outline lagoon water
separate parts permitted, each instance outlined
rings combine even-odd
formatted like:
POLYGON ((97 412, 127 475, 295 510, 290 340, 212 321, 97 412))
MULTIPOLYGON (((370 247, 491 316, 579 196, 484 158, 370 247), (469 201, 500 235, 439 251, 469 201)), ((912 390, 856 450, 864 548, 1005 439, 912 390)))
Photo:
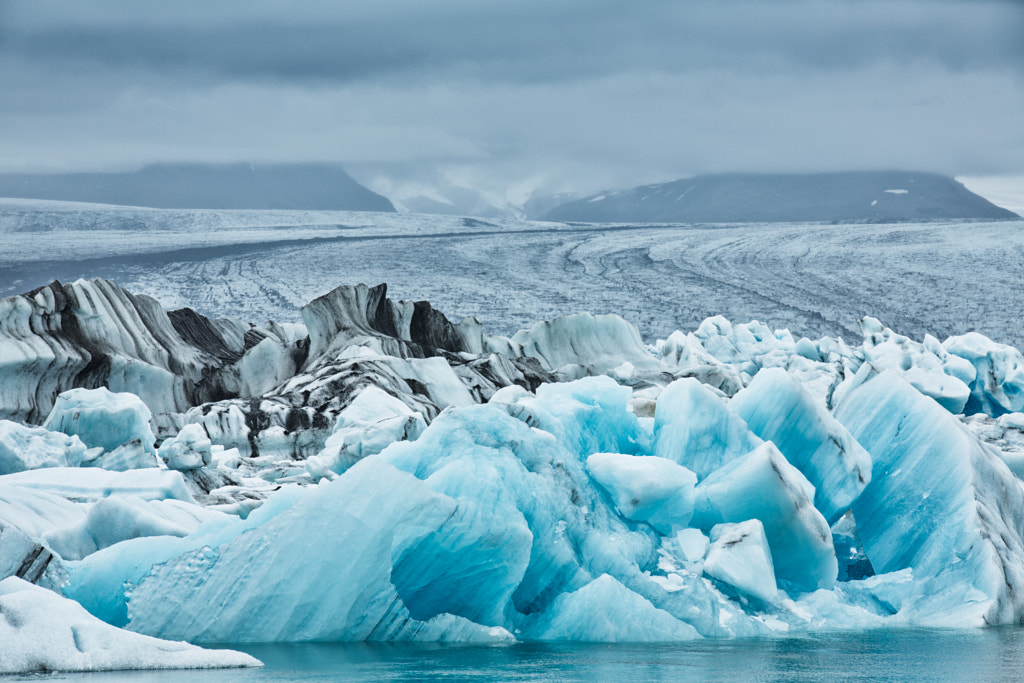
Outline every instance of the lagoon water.
POLYGON ((984 630, 958 631, 915 630, 870 632, 752 640, 707 640, 678 644, 638 645, 524 644, 490 647, 408 644, 316 644, 232 646, 251 653, 266 663, 263 669, 198 671, 130 672, 45 676, 45 680, 158 683, 183 681, 234 683, 272 681, 302 683, 333 681, 582 681, 589 683, 639 681, 1015 681, 1024 680, 1024 628, 997 628, 984 630))

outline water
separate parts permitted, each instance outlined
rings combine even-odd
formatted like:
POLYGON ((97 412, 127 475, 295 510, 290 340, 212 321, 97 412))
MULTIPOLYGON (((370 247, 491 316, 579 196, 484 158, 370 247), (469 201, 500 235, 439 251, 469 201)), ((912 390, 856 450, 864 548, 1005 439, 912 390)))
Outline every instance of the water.
POLYGON ((321 644, 233 646, 259 657, 267 665, 261 669, 200 671, 128 672, 28 677, 24 680, 157 683, 184 681, 231 683, 266 681, 304 683, 337 681, 579 681, 588 683, 642 681, 1018 681, 1024 680, 1024 628, 997 628, 977 631, 889 631, 757 640, 710 640, 670 645, 524 644, 482 647, 470 646, 396 644, 321 644))

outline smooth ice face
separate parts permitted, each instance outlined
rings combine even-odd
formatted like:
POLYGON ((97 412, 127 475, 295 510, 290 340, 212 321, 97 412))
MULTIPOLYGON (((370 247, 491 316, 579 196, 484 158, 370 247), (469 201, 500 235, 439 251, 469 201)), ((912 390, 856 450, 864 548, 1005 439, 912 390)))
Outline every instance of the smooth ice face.
POLYGON ((528 639, 585 642, 677 642, 699 638, 700 634, 691 626, 678 620, 666 611, 656 608, 651 602, 627 588, 610 575, 603 574, 578 590, 560 595, 542 616, 536 625, 526 633, 528 639))
POLYGON ((97 389, 73 389, 60 394, 43 426, 48 429, 78 436, 88 447, 101 447, 106 451, 113 451, 122 445, 138 439, 147 453, 154 454, 155 438, 150 427, 151 412, 144 402, 134 394, 124 393, 114 393, 102 387, 97 389))
POLYGON ((649 523, 661 534, 668 535, 676 530, 686 528, 693 514, 694 502, 693 489, 697 481, 696 476, 689 470, 671 461, 656 457, 634 456, 611 453, 598 453, 587 458, 587 471, 610 495, 618 512, 630 520, 649 523))
POLYGON ((842 425, 795 380, 783 369, 771 368, 760 371, 747 387, 731 399, 730 407, 744 419, 751 430, 761 438, 774 443, 789 463, 801 471, 815 488, 814 503, 830 524, 835 523, 848 509, 870 480, 872 465, 870 456, 842 425))
POLYGON ((835 413, 871 454, 874 461, 873 479, 852 507, 861 541, 874 569, 881 574, 911 568, 918 587, 904 600, 905 617, 909 622, 960 625, 1015 623, 1024 616, 1024 578, 1024 489, 1002 461, 980 443, 953 416, 890 371, 877 374, 867 367, 835 413))
POLYGON ((771 551, 777 578, 790 584, 799 591, 813 591, 821 588, 829 589, 834 585, 838 570, 829 525, 813 504, 814 488, 800 472, 786 461, 785 457, 769 441, 744 457, 724 465, 696 487, 696 507, 692 525, 707 531, 718 524, 756 519, 762 521, 771 551))
POLYGON ((751 432, 744 420, 731 410, 728 404, 711 390, 693 378, 683 378, 673 382, 658 396, 654 425, 655 443, 654 454, 682 465, 693 471, 700 481, 723 465, 745 455, 761 445, 762 440, 751 432))
POLYGON ((1024 357, 1016 348, 994 342, 979 333, 972 332, 965 335, 951 337, 942 344, 945 350, 970 362, 976 370, 976 376, 970 387, 971 397, 965 408, 966 413, 982 412, 995 417, 1007 412, 1016 412, 1024 410, 1024 357))
POLYGON ((46 467, 76 467, 87 457, 87 446, 76 436, 69 436, 63 433, 50 431, 41 427, 30 427, 6 420, 0 420, 0 475, 46 467))
POLYGON ((703 569, 705 574, 732 587, 739 593, 769 604, 775 601, 778 593, 771 553, 762 523, 755 518, 744 522, 718 524, 711 529, 711 543, 704 560, 703 569))
POLYGON ((119 670, 220 668, 262 666, 259 661, 244 653, 228 650, 206 650, 187 643, 162 640, 122 630, 104 623, 87 612, 78 603, 14 577, 0 581, 0 667, 0 674, 119 670))

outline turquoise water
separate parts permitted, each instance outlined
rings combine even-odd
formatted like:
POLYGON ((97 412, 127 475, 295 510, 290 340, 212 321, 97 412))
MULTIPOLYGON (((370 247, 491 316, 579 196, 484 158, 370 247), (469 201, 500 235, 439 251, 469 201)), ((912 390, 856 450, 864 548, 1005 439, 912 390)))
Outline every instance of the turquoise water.
POLYGON ((204 671, 134 672, 47 676, 34 679, 104 682, 109 681, 150 683, 180 681, 237 683, 263 681, 301 682, 344 681, 583 681, 589 683, 639 681, 927 681, 1024 681, 1024 628, 1003 628, 974 631, 888 631, 793 638, 750 640, 709 640, 673 645, 629 645, 525 644, 486 647, 392 644, 235 645, 266 662, 263 669, 204 671))

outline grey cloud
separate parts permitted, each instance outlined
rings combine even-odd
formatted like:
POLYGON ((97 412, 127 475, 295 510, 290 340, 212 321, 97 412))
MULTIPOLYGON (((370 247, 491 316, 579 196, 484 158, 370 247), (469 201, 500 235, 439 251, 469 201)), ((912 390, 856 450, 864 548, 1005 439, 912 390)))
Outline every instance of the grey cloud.
POLYGON ((317 160, 359 164, 370 174, 398 168, 442 168, 451 176, 495 186, 538 181, 555 190, 586 191, 714 171, 804 171, 907 167, 949 173, 1024 173, 1024 3, 939 0, 725 0, 718 2, 615 1, 390 0, 386 2, 221 2, 127 3, 110 0, 0 0, 0 163, 5 169, 125 167, 160 160, 233 161, 317 160))
POLYGON ((132 66, 138 69, 207 74, 223 78, 348 81, 394 75, 422 78, 443 75, 485 80, 531 81, 572 79, 635 69, 659 69, 674 72, 717 67, 753 71, 856 68, 884 62, 928 62, 952 69, 1024 69, 1024 6, 1006 2, 834 1, 811 0, 680 3, 640 0, 628 4, 603 0, 554 3, 441 2, 435 3, 379 2, 352 12, 346 9, 351 3, 316 5, 304 18, 293 4, 292 16, 250 10, 248 3, 212 3, 168 14, 166 9, 125 17, 112 12, 111 21, 74 21, 76 3, 50 2, 49 22, 42 15, 13 22, 6 33, 7 50, 35 61, 92 63, 103 69, 132 66))

